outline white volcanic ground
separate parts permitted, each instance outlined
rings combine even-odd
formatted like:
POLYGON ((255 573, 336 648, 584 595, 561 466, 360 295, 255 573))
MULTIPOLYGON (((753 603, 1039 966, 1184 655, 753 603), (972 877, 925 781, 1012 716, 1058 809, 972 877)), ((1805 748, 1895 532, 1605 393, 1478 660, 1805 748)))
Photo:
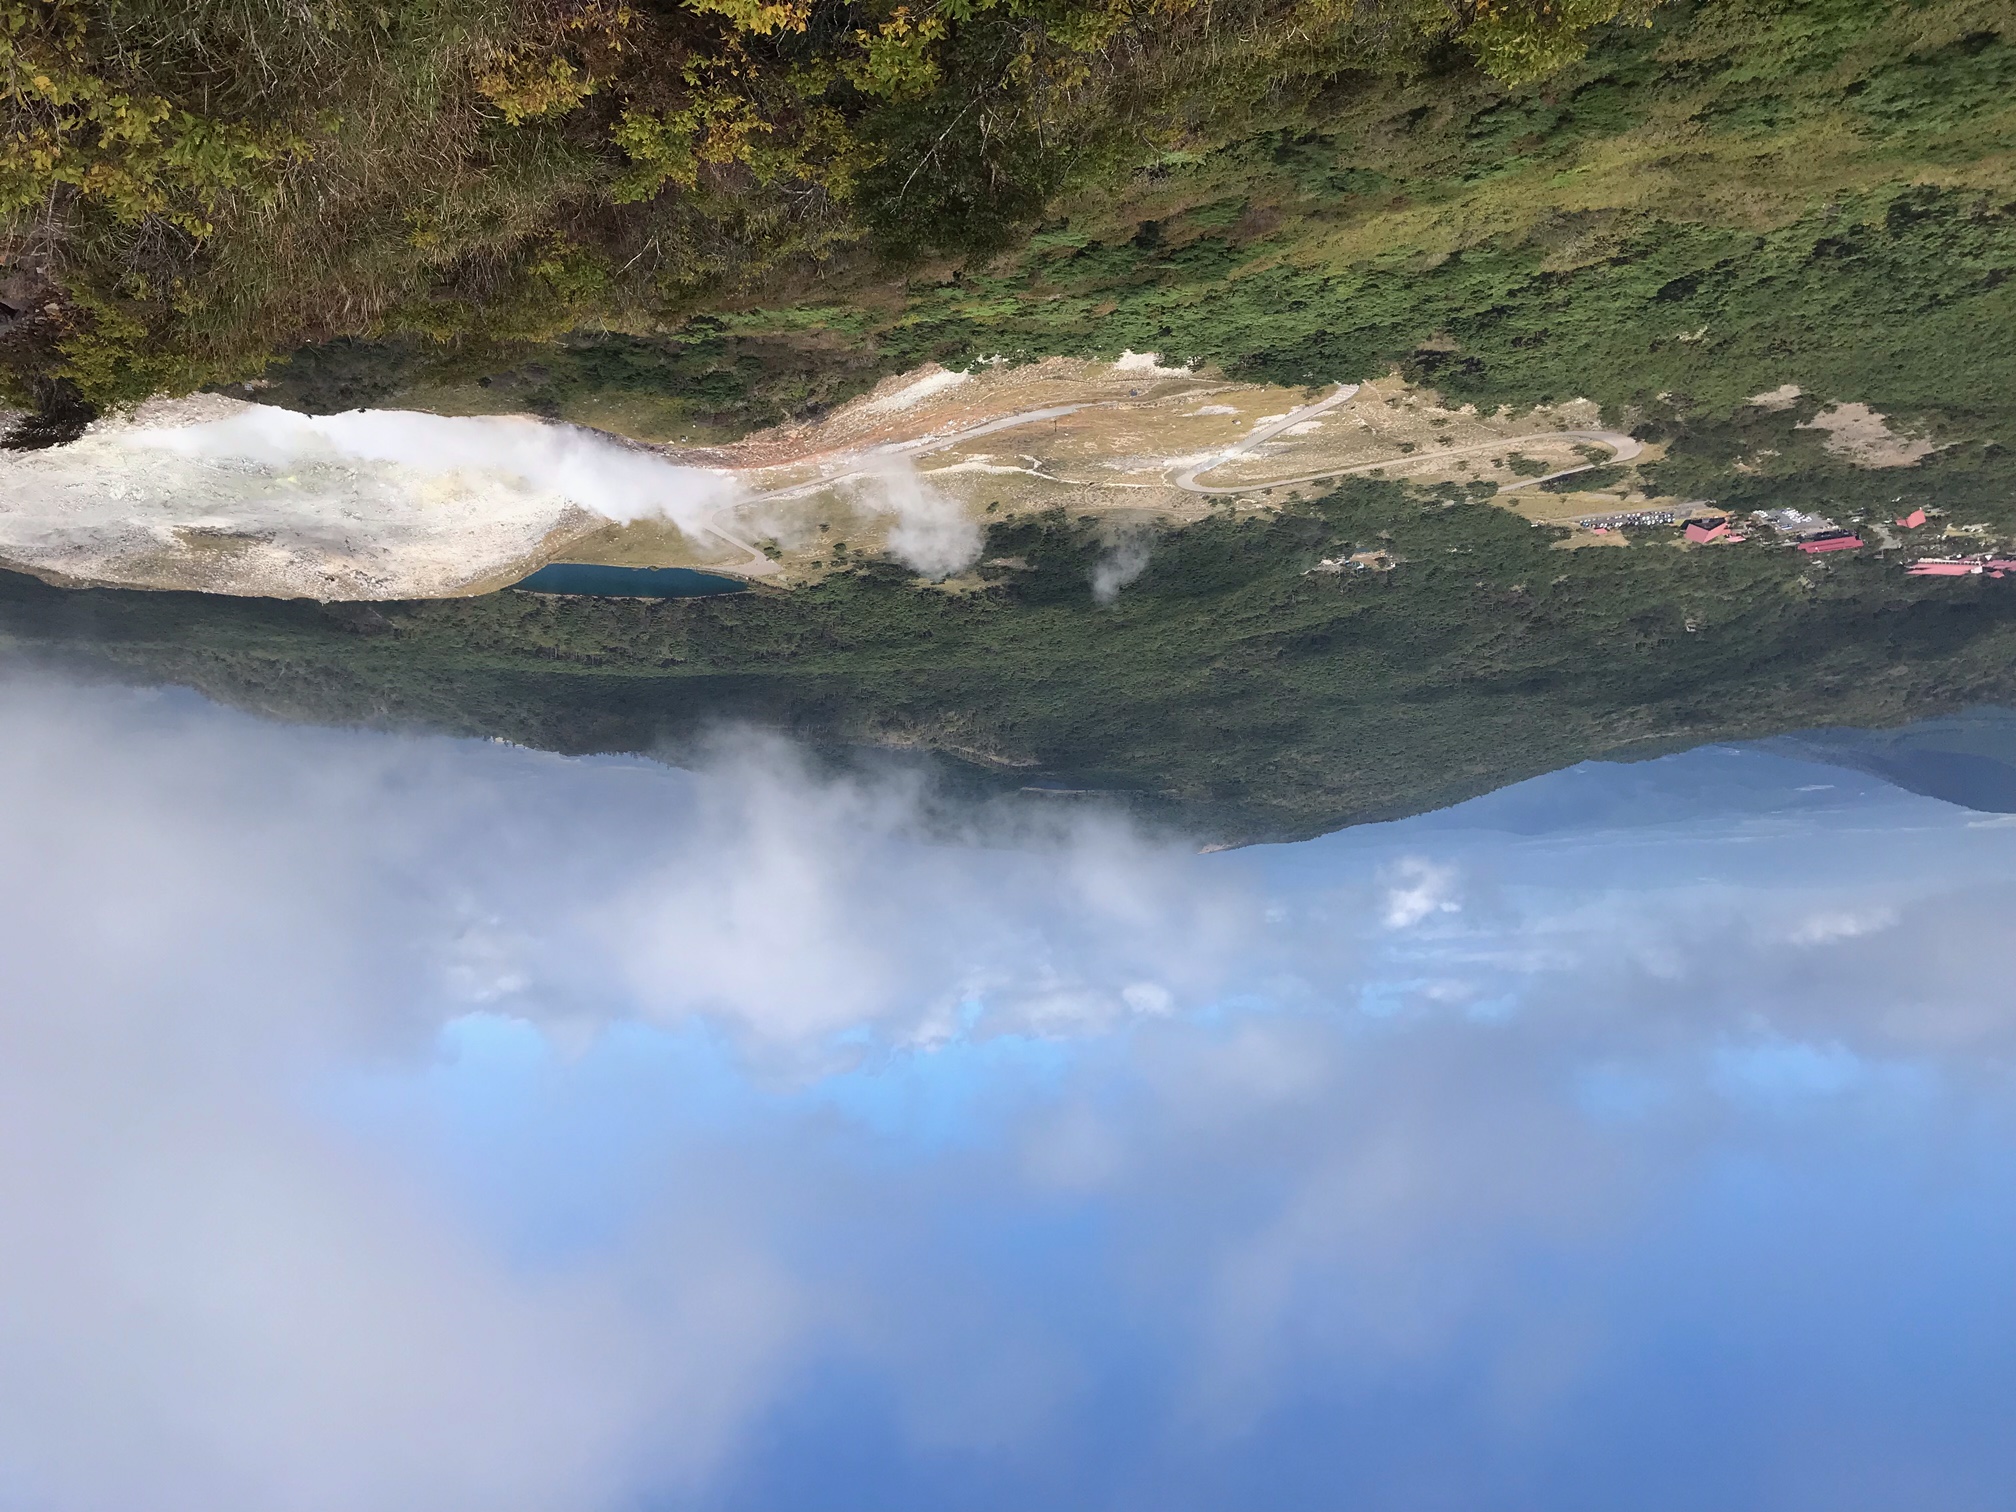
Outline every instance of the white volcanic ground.
MULTIPOLYGON (((1339 386, 1327 395, 1230 382, 1131 353, 1112 363, 1060 358, 1023 366, 983 363, 967 374, 928 367, 895 377, 816 422, 778 426, 724 447, 677 453, 530 417, 449 417, 397 409, 315 417, 219 396, 156 402, 93 425, 77 443, 40 452, 0 452, 0 563, 62 582, 338 600, 450 597, 502 587, 553 558, 702 566, 787 585, 816 580, 847 537, 855 550, 885 549, 930 578, 957 572, 980 552, 982 510, 1072 509, 1120 518, 1197 519, 1228 496, 1265 509, 1264 491, 1368 473, 1418 481, 1494 478, 1506 504, 1527 506, 1532 482, 1508 471, 1523 447, 1563 475, 1588 468, 1587 442, 1626 461, 1643 450, 1630 436, 1598 430, 1595 406, 1580 400, 1523 415, 1452 408, 1393 379, 1339 386)), ((1860 466, 1908 466, 1932 444, 1891 434, 1881 416, 1858 405, 1834 405, 1810 423, 1860 466)), ((1790 385, 1751 402, 1777 408, 1799 397, 1790 385)), ((1587 514, 1605 497, 1574 496, 1569 506, 1587 514)))
POLYGON ((0 453, 0 561, 62 581, 330 600, 449 596, 506 582, 544 561, 565 541, 617 521, 659 516, 698 536, 737 489, 719 470, 681 466, 596 433, 519 418, 450 419, 410 411, 314 417, 214 396, 145 404, 130 417, 100 421, 75 443, 46 451, 0 453))

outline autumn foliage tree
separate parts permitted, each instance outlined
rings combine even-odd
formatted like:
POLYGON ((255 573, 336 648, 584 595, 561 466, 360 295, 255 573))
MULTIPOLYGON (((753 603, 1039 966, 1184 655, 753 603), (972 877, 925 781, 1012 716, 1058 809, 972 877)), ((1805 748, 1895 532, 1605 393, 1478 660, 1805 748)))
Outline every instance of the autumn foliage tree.
POLYGON ((1508 83, 1534 79, 1574 58, 1588 30, 1616 16, 1620 0, 404 0, 240 0, 0 0, 0 248, 0 383, 14 403, 104 406, 254 373, 272 352, 311 338, 389 330, 538 340, 593 322, 646 326, 769 285, 926 257, 982 256, 1010 244, 1060 191, 1277 120, 1354 73, 1413 69, 1457 47, 1508 83))

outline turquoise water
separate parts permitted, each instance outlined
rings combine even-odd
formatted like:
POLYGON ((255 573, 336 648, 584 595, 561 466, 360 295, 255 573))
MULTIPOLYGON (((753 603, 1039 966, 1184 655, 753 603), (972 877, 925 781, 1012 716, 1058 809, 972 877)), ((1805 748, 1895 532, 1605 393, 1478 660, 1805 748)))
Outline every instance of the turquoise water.
POLYGON ((520 590, 542 593, 610 597, 678 598, 714 595, 744 591, 740 580, 686 568, 644 568, 572 563, 551 563, 512 586, 520 590))

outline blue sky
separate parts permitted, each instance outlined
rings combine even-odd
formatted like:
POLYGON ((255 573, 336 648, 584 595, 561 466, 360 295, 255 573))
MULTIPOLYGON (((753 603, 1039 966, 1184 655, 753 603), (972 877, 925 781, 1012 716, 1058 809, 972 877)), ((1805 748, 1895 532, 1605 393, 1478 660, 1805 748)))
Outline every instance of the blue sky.
POLYGON ((1827 767, 1724 749, 1554 774, 1452 811, 1293 845, 1211 855, 1072 809, 1019 836, 928 831, 914 775, 819 776, 775 742, 733 736, 695 773, 460 742, 266 726, 192 696, 7 683, 0 848, 0 1506, 60 1509, 934 1508, 2005 1508, 2016 1478, 2004 1428, 2016 1403, 2016 1155, 2007 920, 2016 889, 2016 827, 1827 767))

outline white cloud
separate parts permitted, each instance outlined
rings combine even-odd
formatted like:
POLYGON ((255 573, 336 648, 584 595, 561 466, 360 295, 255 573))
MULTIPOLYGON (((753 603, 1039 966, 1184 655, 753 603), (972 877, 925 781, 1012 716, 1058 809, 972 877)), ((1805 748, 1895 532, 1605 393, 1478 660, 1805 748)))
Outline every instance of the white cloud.
POLYGON ((1382 918, 1388 930, 1408 929, 1435 915, 1461 911, 1458 899, 1458 874, 1455 868, 1417 857, 1407 857, 1393 865, 1382 918))
MULTIPOLYGON (((1028 1454, 1260 1455, 1275 1405, 1320 1400, 1325 1434, 1356 1432, 1337 1477, 1405 1458, 1375 1408, 1402 1399, 1439 1433, 1512 1461, 1610 1383, 1692 1325, 1664 1281, 1703 1274, 1717 1317, 1774 1343, 1742 1363, 1798 1361, 1782 1298, 1752 1298, 1715 1267, 1750 1208, 1715 1209, 1703 1162, 1748 1150, 1744 1194, 1863 1193, 1813 1131, 1881 1115, 1885 1149, 1936 1151, 1942 1121, 1911 1112, 1939 1095, 1999 1108, 2016 1029, 1992 940, 2016 890, 2009 831, 1910 825, 1507 837, 1440 820, 1213 858, 1068 811, 1023 834, 948 835, 909 776, 823 773, 775 741, 731 738, 693 775, 631 762, 571 762, 490 745, 267 727, 180 696, 0 687, 0 1486, 48 1512, 603 1508, 713 1489, 747 1471, 753 1443, 788 1460, 790 1404, 888 1415, 888 1454, 987 1472, 1028 1454), (1894 918, 1814 951, 1771 920, 1894 918), (1339 1009, 1383 983, 1409 1010, 1378 1019, 1339 1009), (1478 1391, 1505 1436, 1462 1438, 1478 1391), (1418 927, 1463 908, 1459 939, 1418 927)), ((1913 1195, 1886 1188, 1831 1229, 1779 1222, 1785 1274, 1828 1276, 1860 1305, 1860 1251, 1912 1236, 1913 1195)), ((1989 1294, 1954 1283, 1956 1310, 1989 1294)))
POLYGON ((1898 921, 1895 911, 1885 906, 1862 911, 1827 910, 1810 914, 1793 925, 1786 935, 1791 944, 1803 946, 1823 946, 1855 938, 1892 927, 1898 921))
POLYGON ((641 1331, 625 1306, 621 1256, 585 1275, 528 1275, 481 1242, 398 1168, 331 1132, 312 1111, 311 1086, 329 1057, 393 1055, 430 1039, 438 1010, 415 996, 416 942, 438 918, 398 875, 455 832, 461 804, 443 788, 433 823, 418 822, 399 780, 443 775, 427 751, 266 730, 169 700, 38 695, 7 689, 0 767, 0 1327, 0 1466, 29 1506, 68 1509, 542 1508, 615 1497, 650 1423, 697 1469, 727 1445, 714 1401, 732 1401, 778 1344, 774 1334, 672 1315, 641 1331), (720 1378, 664 1371, 661 1356, 712 1344, 720 1378))
POLYGON ((1071 1032, 1142 1014, 1159 1016, 1220 977, 1255 905, 1235 883, 1184 866, 1185 850, 1148 841, 1112 818, 1085 816, 1044 825, 1020 848, 932 843, 920 824, 920 784, 913 774, 815 779, 792 749, 777 741, 735 736, 711 758, 712 776, 688 785, 692 803, 660 859, 632 868, 587 909, 581 933, 619 975, 634 1010, 663 1023, 705 1013, 776 1049, 811 1048, 842 1032, 871 1027, 898 1042, 931 1039, 963 1003, 983 1012, 989 1028, 1071 1032))
MULTIPOLYGON (((778 1261, 769 1228, 805 1205, 795 1175, 765 1178, 720 1153, 568 1262, 526 1260, 401 1156, 427 1127, 361 1146, 317 1102, 333 1067, 425 1067, 442 1026, 475 1004, 535 1021, 584 1052, 613 1021, 716 1025, 791 1084, 860 1050, 856 1030, 894 1047, 979 1015, 989 1030, 1068 1034, 1169 1013, 1221 968, 1242 908, 1237 886, 1170 867, 1173 851, 1106 820, 1053 822, 1020 852, 942 843, 924 832, 916 782, 900 776, 819 779, 778 742, 734 740, 700 779, 637 763, 576 763, 496 746, 275 728, 178 696, 15 685, 0 693, 0 1222, 0 1479, 53 1512, 316 1509, 595 1507, 704 1475, 727 1454, 809 1341, 835 1329, 834 1298, 778 1261)), ((957 1409, 938 1399, 917 1430, 950 1443, 988 1414, 1043 1414, 1052 1365, 1009 1350, 991 1391, 957 1409)))

